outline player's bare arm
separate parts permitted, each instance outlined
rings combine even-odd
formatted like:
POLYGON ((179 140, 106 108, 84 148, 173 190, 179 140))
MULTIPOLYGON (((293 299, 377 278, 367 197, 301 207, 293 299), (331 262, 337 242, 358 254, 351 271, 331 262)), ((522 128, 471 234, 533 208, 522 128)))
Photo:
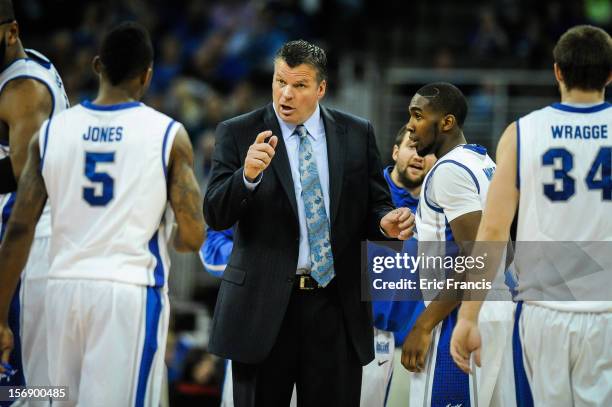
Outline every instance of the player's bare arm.
POLYGON ((0 120, 8 126, 9 135, 10 157, 14 178, 18 181, 26 162, 29 142, 45 120, 49 118, 53 108, 53 104, 50 92, 44 84, 34 79, 14 79, 7 84, 0 95, 0 120))
POLYGON ((193 152, 191 143, 186 130, 182 126, 178 131, 173 144, 169 162, 169 177, 168 182, 170 203, 176 215, 178 229, 174 243, 176 250, 186 252, 199 250, 203 242, 204 236, 204 220, 201 208, 203 199, 193 168, 193 152))
MULTIPOLYGON (((490 185, 485 208, 476 238, 477 241, 489 242, 493 241, 506 242, 509 238, 511 224, 518 204, 519 192, 516 186, 516 147, 516 124, 512 123, 505 130, 499 142, 497 150, 497 166, 495 174, 490 185)), ((469 360, 472 352, 479 353, 481 344, 477 321, 482 301, 466 301, 461 306, 457 323, 451 341, 451 354, 457 365, 466 372, 470 371, 469 360)), ((501 244, 499 253, 491 253, 486 262, 486 267, 489 272, 497 270, 501 259, 501 244)), ((480 364, 478 356, 475 363, 480 364)), ((491 277, 487 278, 491 281, 491 277)))
POLYGON ((16 200, 3 242, 0 248, 0 256, 3 260, 0 266, 0 350, 3 363, 8 361, 9 355, 13 347, 12 335, 7 322, 10 304, 22 271, 26 264, 33 239, 36 225, 42 213, 47 197, 47 193, 40 169, 40 154, 37 133, 31 140, 29 148, 29 157, 19 182, 16 200))
MULTIPOLYGON (((435 326, 445 318, 459 305, 460 301, 455 299, 445 299, 440 297, 430 303, 416 321, 414 327, 406 338, 402 347, 402 365, 408 370, 414 372, 421 372, 425 364, 425 359, 431 342, 432 332, 435 326)), ((461 245, 465 242, 473 241, 476 237, 476 235, 481 218, 482 211, 473 211, 465 214, 453 219, 450 223, 453 234, 457 243, 461 245)), ((470 249, 466 247, 461 247, 464 251, 470 249)), ((451 294, 447 292, 443 294, 451 294)))

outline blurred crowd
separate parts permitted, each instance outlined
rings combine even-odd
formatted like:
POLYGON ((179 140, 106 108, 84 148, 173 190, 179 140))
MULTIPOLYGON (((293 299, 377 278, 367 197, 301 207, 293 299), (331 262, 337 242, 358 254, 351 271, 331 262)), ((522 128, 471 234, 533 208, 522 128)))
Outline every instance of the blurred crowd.
MULTIPOLYGON (((50 57, 60 72, 72 105, 94 97, 98 85, 90 65, 99 42, 107 27, 121 20, 134 19, 144 24, 152 34, 156 54, 153 82, 144 102, 184 123, 193 141, 198 165, 198 175, 204 187, 210 168, 210 160, 214 145, 214 129, 220 121, 246 112, 269 101, 272 69, 272 57, 281 44, 290 39, 303 38, 320 44, 328 51, 331 82, 336 82, 342 55, 349 53, 373 59, 382 70, 391 61, 409 61, 411 65, 447 69, 462 67, 511 68, 549 68, 552 46, 561 33, 574 24, 590 22, 610 30, 612 26, 612 3, 608 0, 552 1, 535 2, 526 0, 467 1, 441 0, 435 5, 401 1, 378 2, 367 0, 223 0, 116 0, 94 1, 64 0, 14 0, 25 46, 37 49, 50 57)), ((202 339, 189 334, 196 324, 186 323, 175 316, 168 343, 167 361, 169 372, 172 405, 218 405, 225 362, 205 352, 202 339)), ((489 93, 484 87, 475 110, 487 112, 490 108, 489 93)), ((327 88, 333 94, 338 84, 327 88)), ((207 307, 212 313, 213 297, 207 307)))

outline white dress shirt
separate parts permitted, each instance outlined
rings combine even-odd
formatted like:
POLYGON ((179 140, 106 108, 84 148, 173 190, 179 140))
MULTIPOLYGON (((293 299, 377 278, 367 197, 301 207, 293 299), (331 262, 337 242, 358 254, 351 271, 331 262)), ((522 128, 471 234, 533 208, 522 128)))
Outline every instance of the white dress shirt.
MULTIPOLYGON (((298 211, 300 236, 299 237, 299 254, 297 268, 310 270, 310 250, 304 204, 301 195, 302 190, 299 169, 299 150, 300 140, 298 135, 293 133, 298 126, 284 122, 278 115, 276 106, 273 107, 280 126, 290 165, 298 211)), ((329 171, 326 138, 325 130, 320 111, 319 105, 317 105, 316 110, 303 124, 307 130, 314 153, 320 181, 327 216, 329 221, 330 214, 329 171)), ((243 174, 244 182, 248 189, 254 190, 262 178, 253 183, 248 182, 243 174)))

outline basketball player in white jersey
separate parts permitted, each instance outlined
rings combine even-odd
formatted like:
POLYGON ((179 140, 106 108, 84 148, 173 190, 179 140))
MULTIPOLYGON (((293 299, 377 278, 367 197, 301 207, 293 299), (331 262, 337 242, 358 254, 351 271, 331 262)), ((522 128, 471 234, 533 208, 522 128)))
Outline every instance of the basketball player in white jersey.
MULTIPOLYGON (((554 48, 554 73, 561 95, 561 102, 530 113, 508 126, 500 139, 497 151, 498 169, 491 185, 485 212, 477 237, 478 241, 506 241, 515 212, 518 206, 517 253, 519 259, 520 241, 557 241, 612 242, 612 105, 605 102, 605 88, 612 79, 612 40, 608 33, 593 26, 576 26, 563 34, 554 48)), ((566 406, 612 406, 612 352, 609 345, 612 334, 612 301, 543 301, 526 299, 520 322, 524 361, 535 405, 566 406)), ((471 301, 462 305, 452 341, 453 358, 463 370, 468 371, 471 353, 480 351, 480 347, 488 345, 477 323, 481 302, 471 301)), ((527 297, 530 280, 541 270, 528 270, 518 270, 518 295, 527 297)), ((542 297, 556 298, 551 284, 543 287, 542 297)), ((609 275, 612 270, 609 263, 600 267, 609 275)), ((593 291, 599 287, 585 286, 583 290, 593 291)), ((583 263, 572 272, 578 274, 583 263)))
MULTIPOLYGON (((446 249, 446 242, 469 242, 475 239, 485 201, 490 180, 495 170, 495 164, 488 155, 485 148, 479 145, 467 144, 462 129, 467 113, 467 101, 459 89, 449 83, 432 83, 421 88, 413 98, 409 107, 410 120, 407 126, 420 157, 432 153, 439 159, 424 179, 416 219, 419 252, 432 256, 445 256, 437 249, 446 249)), ((412 372, 410 387, 410 406, 503 405, 513 405, 513 394, 503 394, 500 389, 494 390, 499 379, 503 381, 509 358, 504 358, 504 351, 508 349, 511 337, 512 303, 497 301, 493 303, 489 318, 503 323, 490 324, 503 330, 494 332, 499 339, 496 348, 492 349, 489 356, 494 360, 499 372, 488 372, 481 378, 464 374, 453 364, 449 351, 450 336, 456 320, 457 300, 439 300, 427 301, 425 309, 404 341, 402 352, 402 364, 412 372)), ((419 278, 433 281, 433 276, 421 266, 419 278)), ((510 292, 506 289, 507 300, 511 300, 510 292)), ((443 280, 445 275, 436 277, 443 280)))
MULTIPOLYGON (((16 183, 22 173, 26 161, 29 142, 44 121, 67 108, 68 102, 60 76, 49 60, 38 52, 24 48, 19 37, 19 29, 10 0, 1 0, 0 5, 0 214, 0 242, 3 237, 15 198, 16 183)), ((31 252, 20 283, 20 290, 15 292, 10 314, 10 324, 15 334, 16 349, 9 361, 15 375, 0 379, 0 385, 22 385, 43 386, 49 384, 47 368, 46 335, 44 321, 44 296, 49 265, 50 212, 47 205, 37 227, 31 252)), ((0 400, 0 406, 11 404, 0 400)))
POLYGON ((100 80, 99 94, 93 102, 84 102, 46 121, 30 144, 28 161, 19 182, 17 198, 0 253, 0 344, 4 361, 12 348, 11 333, 6 324, 8 305, 6 297, 16 285, 34 235, 34 229, 48 195, 51 204, 52 234, 49 279, 46 298, 49 375, 53 385, 68 386, 70 401, 52 405, 111 406, 159 406, 169 309, 167 295, 169 222, 173 208, 178 227, 174 245, 180 251, 197 251, 202 244, 204 231, 201 194, 193 172, 192 146, 181 124, 139 102, 151 79, 153 51, 148 32, 137 23, 122 23, 106 34, 93 64, 100 80))

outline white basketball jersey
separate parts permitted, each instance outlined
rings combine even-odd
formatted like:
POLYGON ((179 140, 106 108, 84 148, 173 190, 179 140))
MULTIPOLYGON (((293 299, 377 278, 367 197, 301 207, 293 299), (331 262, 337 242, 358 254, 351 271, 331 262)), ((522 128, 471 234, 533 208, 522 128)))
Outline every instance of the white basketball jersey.
POLYGON ((52 236, 50 278, 101 279, 141 285, 161 287, 166 283, 169 264, 167 241, 169 237, 171 212, 168 208, 167 167, 173 142, 180 125, 169 117, 139 102, 134 102, 105 106, 84 102, 45 122, 40 130, 41 160, 42 171, 51 204, 53 232, 52 236))
MULTIPOLYGON (((52 99, 52 111, 50 117, 68 108, 69 104, 62 81, 56 69, 46 57, 34 50, 26 49, 27 58, 16 59, 3 70, 0 74, 0 94, 6 85, 12 80, 28 78, 36 80, 44 84, 48 89, 52 99)), ((15 193, 0 195, 0 237, 2 236, 7 224, 15 199, 15 193)), ((46 204, 36 229, 36 236, 40 237, 49 236, 50 232, 50 209, 46 204)), ((10 153, 8 145, 0 145, 0 159, 9 155, 10 153)))
MULTIPOLYGON (((469 212, 484 211, 488 189, 496 167, 494 161, 489 157, 485 148, 479 145, 471 144, 457 146, 438 160, 426 176, 424 180, 416 216, 416 226, 419 244, 418 253, 430 257, 437 257, 457 254, 458 247, 446 244, 436 244, 433 242, 450 242, 455 241, 449 222, 469 212)), ((508 287, 504 284, 505 250, 499 270, 493 283, 494 288, 489 294, 489 298, 504 299, 511 299, 508 287)), ((420 272, 420 277, 442 279, 446 278, 444 269, 421 267, 420 272)))
MULTIPOLYGON (((521 117, 517 122, 517 184, 520 194, 517 241, 602 242, 612 240, 612 105, 608 103, 580 107, 557 103, 521 117)), ((547 302, 533 301, 540 304, 557 309, 571 311, 612 311, 612 302, 600 302, 572 301, 547 302)), ((601 264, 606 271, 612 271, 612 264, 601 264)), ((519 282, 523 279, 519 269, 519 282)), ((523 270, 529 266, 524 264, 523 270)))
POLYGON ((471 212, 483 210, 489 185, 495 170, 495 163, 488 155, 484 147, 472 144, 457 146, 438 160, 434 166, 425 177, 416 216, 416 227, 419 241, 450 241, 454 240, 449 222, 460 216, 471 212))

